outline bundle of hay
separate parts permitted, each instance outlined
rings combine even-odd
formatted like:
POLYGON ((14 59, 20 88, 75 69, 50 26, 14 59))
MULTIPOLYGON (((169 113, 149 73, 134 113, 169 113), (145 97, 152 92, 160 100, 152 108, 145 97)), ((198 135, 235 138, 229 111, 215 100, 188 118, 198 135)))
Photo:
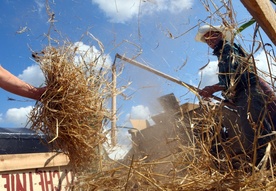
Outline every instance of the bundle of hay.
POLYGON ((82 59, 76 62, 77 51, 78 47, 70 44, 59 48, 48 47, 41 53, 32 55, 39 64, 45 76, 46 80, 47 89, 41 100, 37 103, 30 116, 31 128, 37 131, 42 131, 48 138, 47 142, 53 145, 55 150, 60 150, 68 155, 73 168, 76 172, 93 171, 97 171, 100 160, 100 145, 105 139, 105 135, 102 133, 103 121, 106 115, 105 102, 109 91, 108 89, 109 83, 106 77, 107 73, 102 70, 95 69, 100 65, 97 58, 88 62, 87 60, 84 61, 82 56, 79 55, 78 59, 82 59))

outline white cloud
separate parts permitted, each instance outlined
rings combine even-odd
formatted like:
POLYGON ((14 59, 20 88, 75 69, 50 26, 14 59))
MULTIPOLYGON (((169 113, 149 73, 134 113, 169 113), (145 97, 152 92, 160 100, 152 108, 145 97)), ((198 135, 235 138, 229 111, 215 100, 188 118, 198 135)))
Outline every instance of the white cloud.
POLYGON ((148 107, 143 105, 139 105, 135 106, 132 106, 130 116, 130 118, 135 119, 149 119, 150 115, 150 111, 148 107))
POLYGON ((12 108, 8 109, 8 110, 4 116, 0 115, 1 122, 11 123, 17 127, 25 127, 25 124, 26 126, 28 120, 28 116, 33 107, 31 106, 26 106, 28 107, 12 108))
MULTIPOLYGON (((26 126, 28 120, 28 116, 32 108, 32 106, 26 106, 28 107, 12 108, 8 109, 5 113, 1 113, 0 116, 0 122, 10 124, 17 127, 25 127, 25 124, 26 126)), ((44 84, 45 80, 44 76, 38 65, 33 65, 28 67, 17 77, 24 81, 34 86, 40 86, 44 84)))
POLYGON ((199 72, 199 74, 201 81, 200 88, 204 88, 205 86, 212 85, 218 83, 218 62, 216 61, 211 61, 206 67, 199 72))
POLYGON ((146 1, 140 0, 92 0, 92 2, 98 5, 100 9, 104 12, 111 22, 119 23, 123 23, 127 21, 132 19, 134 17, 138 16, 140 10, 140 15, 148 15, 154 12, 167 11, 174 14, 182 12, 184 10, 192 8, 193 0, 150 0, 146 1))
POLYGON ((23 74, 18 75, 18 79, 19 78, 24 81, 34 86, 42 86, 40 85, 44 84, 45 80, 44 74, 42 72, 39 66, 37 65, 33 65, 28 67, 21 73, 23 74))
POLYGON ((273 74, 275 74, 276 70, 275 61, 273 61, 269 56, 268 59, 269 63, 267 62, 267 58, 265 52, 263 51, 261 52, 257 55, 255 57, 256 65, 259 70, 266 73, 266 75, 265 75, 262 73, 258 74, 263 77, 264 77, 265 80, 269 82, 271 82, 271 80, 270 75, 273 74), (269 67, 271 71, 271 73, 271 74, 269 73, 269 67))
POLYGON ((92 2, 96 3, 99 7, 106 15, 109 19, 110 17, 111 22, 115 22, 122 23, 128 20, 129 20, 136 15, 137 15, 139 8, 139 0, 126 0, 128 1, 122 0, 92 0, 92 2))
POLYGON ((169 11, 172 13, 179 13, 185 10, 186 9, 190 9, 192 7, 193 3, 193 1, 191 0, 171 0, 169 5, 169 11))
POLYGON ((74 44, 74 48, 77 47, 76 55, 75 59, 75 63, 80 64, 84 61, 84 62, 88 63, 97 60, 97 64, 95 67, 96 70, 98 70, 103 67, 106 68, 110 68, 111 64, 112 64, 112 60, 110 56, 105 54, 99 50, 94 46, 90 46, 85 44, 82 42, 77 42, 75 43, 74 44))
POLYGON ((130 113, 126 114, 125 123, 123 126, 129 127, 133 127, 132 126, 130 122, 130 119, 139 119, 146 120, 151 124, 149 125, 153 125, 154 123, 151 117, 152 115, 150 110, 149 107, 142 105, 138 105, 136 106, 132 106, 131 109, 130 113))

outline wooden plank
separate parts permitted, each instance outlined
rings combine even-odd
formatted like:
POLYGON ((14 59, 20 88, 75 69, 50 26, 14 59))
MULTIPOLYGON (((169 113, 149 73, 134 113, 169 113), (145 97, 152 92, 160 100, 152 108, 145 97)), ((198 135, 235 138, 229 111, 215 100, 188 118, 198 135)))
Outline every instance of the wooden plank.
POLYGON ((253 17, 258 23, 265 32, 272 42, 276 45, 276 14, 274 10, 270 1, 271 0, 241 0, 241 1, 253 17))
POLYGON ((47 167, 64 166, 69 164, 69 159, 66 154, 61 153, 50 152, 46 153, 40 153, 20 154, 16 154, 0 155, 0 172, 6 171, 19 170, 27 169, 42 168, 47 167))
POLYGON ((200 107, 199 104, 190 103, 186 103, 184 104, 183 104, 180 106, 183 112, 186 113, 187 113, 200 107))
POLYGON ((147 120, 137 119, 130 119, 130 121, 132 125, 132 127, 140 131, 141 130, 142 130, 150 126, 147 120))

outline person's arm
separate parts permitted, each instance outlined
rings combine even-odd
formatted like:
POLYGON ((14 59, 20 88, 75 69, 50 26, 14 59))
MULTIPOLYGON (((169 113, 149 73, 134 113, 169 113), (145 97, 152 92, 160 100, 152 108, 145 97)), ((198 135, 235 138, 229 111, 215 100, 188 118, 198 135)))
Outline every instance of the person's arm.
POLYGON ((273 90, 269 85, 263 78, 259 77, 258 76, 259 82, 260 87, 265 95, 269 97, 270 100, 271 98, 271 100, 276 98, 275 92, 273 90))
POLYGON ((40 100, 41 97, 44 92, 45 92, 46 88, 47 87, 38 88, 31 85, 21 80, 12 74, 1 66, 0 67, 0 87, 4 89, 5 90, 18 95, 21 96, 37 100, 40 100))
POLYGON ((205 98, 208 98, 212 96, 212 94, 216 92, 225 90, 225 86, 223 86, 219 84, 215 84, 211 86, 207 86, 205 87, 201 90, 199 90, 199 95, 205 98))
POLYGON ((215 53, 214 53, 218 58, 218 69, 219 67, 218 78, 219 82, 216 84, 209 86, 204 87, 203 89, 199 91, 199 95, 203 97, 203 98, 207 98, 211 97, 213 93, 226 90, 230 80, 229 77, 229 72, 233 69, 228 67, 235 67, 230 64, 232 60, 231 55, 232 50, 232 46, 228 43, 227 43, 223 45, 223 50, 215 50, 215 53))

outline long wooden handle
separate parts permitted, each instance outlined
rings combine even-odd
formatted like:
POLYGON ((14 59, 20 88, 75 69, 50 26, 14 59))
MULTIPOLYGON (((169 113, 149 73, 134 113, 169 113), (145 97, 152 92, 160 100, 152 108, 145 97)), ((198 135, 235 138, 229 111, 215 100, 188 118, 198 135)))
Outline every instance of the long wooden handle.
MULTIPOLYGON (((189 89, 190 91, 198 96, 198 93, 200 89, 182 81, 170 76, 159 71, 136 61, 132 59, 126 57, 119 54, 115 54, 117 55, 115 57, 127 62, 141 68, 151 72, 159 76, 169 80, 185 87, 189 89)), ((212 95, 211 97, 216 100, 220 102, 223 102, 224 100, 216 96, 212 95)))

